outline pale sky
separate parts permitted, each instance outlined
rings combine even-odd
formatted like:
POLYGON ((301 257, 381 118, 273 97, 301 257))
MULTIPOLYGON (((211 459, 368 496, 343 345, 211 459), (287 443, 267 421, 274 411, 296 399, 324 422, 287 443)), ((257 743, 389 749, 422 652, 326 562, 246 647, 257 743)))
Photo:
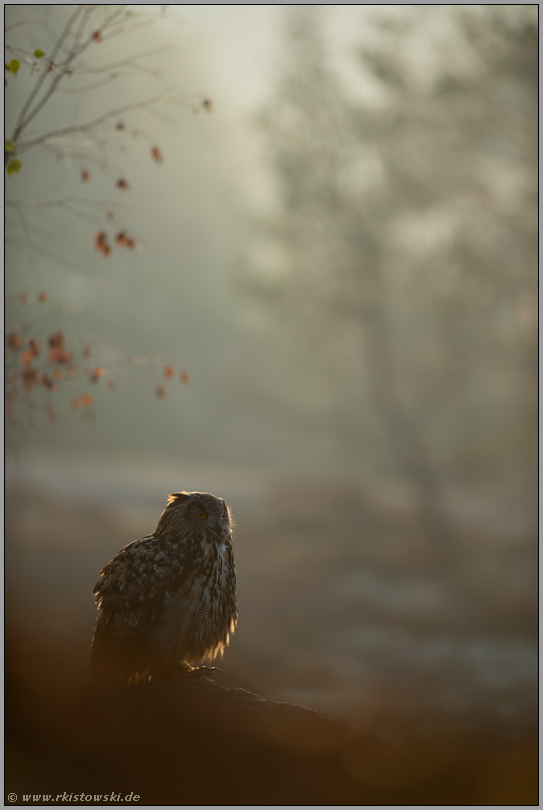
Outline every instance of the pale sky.
MULTIPOLYGON (((285 5, 278 4, 248 5, 193 5, 169 6, 168 14, 175 20, 184 20, 187 38, 197 41, 202 53, 202 60, 208 65, 209 75, 213 77, 215 95, 226 94, 231 104, 234 96, 243 110, 260 105, 270 91, 274 73, 281 59, 281 28, 285 5)), ((353 61, 352 53, 363 36, 364 19, 383 6, 342 4, 330 5, 326 7, 326 31, 332 46, 331 55, 340 71, 347 74, 353 61)), ((398 6, 388 6, 389 10, 394 11, 398 6)))

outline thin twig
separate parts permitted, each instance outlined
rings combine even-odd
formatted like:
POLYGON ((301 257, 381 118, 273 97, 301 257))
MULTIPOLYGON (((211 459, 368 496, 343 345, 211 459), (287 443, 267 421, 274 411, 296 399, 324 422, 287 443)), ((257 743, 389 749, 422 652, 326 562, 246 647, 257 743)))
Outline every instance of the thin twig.
POLYGON ((69 262, 61 256, 51 251, 45 249, 32 243, 31 244, 27 244, 13 237, 6 238, 6 244, 10 244, 16 247, 20 247, 33 252, 59 264, 71 270, 79 270, 84 276, 88 276, 88 270, 74 262, 69 262))
MULTIPOLYGON (((38 78, 34 87, 30 93, 20 112, 15 125, 12 141, 16 143, 18 138, 22 131, 24 125, 25 117, 30 109, 32 104, 37 96, 48 74, 44 71, 38 78)), ((57 42, 53 48, 50 59, 53 63, 65 39, 68 35, 72 25, 82 11, 82 7, 78 7, 74 12, 69 19, 57 42)))
POLYGON ((66 127, 51 131, 29 141, 23 142, 18 145, 18 152, 19 154, 30 149, 39 144, 52 138, 76 132, 84 132, 98 127, 105 122, 126 112, 138 109, 143 109, 148 106, 162 102, 172 97, 167 94, 161 94, 143 101, 125 105, 107 113, 95 119, 84 124, 66 127))

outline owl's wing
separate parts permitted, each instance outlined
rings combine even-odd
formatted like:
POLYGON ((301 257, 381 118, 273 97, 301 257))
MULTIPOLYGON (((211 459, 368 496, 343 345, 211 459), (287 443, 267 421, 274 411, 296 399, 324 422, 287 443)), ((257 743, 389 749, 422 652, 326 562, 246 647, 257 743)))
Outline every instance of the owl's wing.
POLYGON ((100 610, 92 643, 89 673, 91 677, 126 682, 131 678, 138 677, 152 668, 146 643, 150 632, 160 618, 167 593, 182 586, 186 569, 181 542, 172 550, 172 541, 152 534, 126 546, 105 566, 95 587, 94 592, 100 610))

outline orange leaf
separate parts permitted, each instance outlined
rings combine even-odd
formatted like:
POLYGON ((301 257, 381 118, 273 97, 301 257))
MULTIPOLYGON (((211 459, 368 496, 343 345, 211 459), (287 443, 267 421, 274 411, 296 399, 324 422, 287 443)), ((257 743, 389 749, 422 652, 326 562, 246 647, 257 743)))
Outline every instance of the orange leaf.
POLYGON ((27 368, 22 372, 22 376, 24 387, 27 393, 32 393, 36 385, 38 376, 36 369, 31 368, 27 368))
POLYGON ((93 32, 92 37, 94 41, 98 42, 102 42, 102 35, 100 31, 98 30, 97 30, 93 32))
POLYGON ((115 237, 115 241, 116 241, 118 245, 123 246, 127 244, 128 240, 128 236, 126 232, 124 231, 119 231, 115 237))
POLYGON ((117 181, 116 186, 118 188, 122 190, 126 190, 130 187, 129 186, 126 180, 122 178, 117 181))
POLYGON ((90 372, 89 378, 91 382, 97 382, 104 374, 105 373, 103 368, 101 367, 97 367, 90 372))
POLYGON ((6 335, 6 343, 8 347, 14 351, 18 351, 21 347, 23 343, 21 336, 16 332, 14 331, 6 335))
POLYGON ((50 390, 54 390, 56 386, 55 385, 53 381, 48 375, 44 374, 43 374, 41 378, 41 385, 50 390))
POLYGON ((130 250, 131 249, 135 248, 137 244, 137 240, 135 238, 131 237, 127 239, 127 246, 130 250))
POLYGON ((163 161, 163 155, 161 150, 160 147, 156 146, 151 149, 151 155, 154 160, 158 163, 162 163, 163 161))
POLYGON ((169 365, 167 367, 166 365, 164 372, 167 379, 171 379, 174 375, 175 374, 175 370, 173 366, 169 365))
POLYGON ((89 406, 93 403, 93 399, 92 395, 88 394, 83 394, 80 398, 80 404, 84 406, 89 406))
POLYGON ((51 334, 48 339, 48 343, 51 348, 63 347, 65 343, 65 334, 60 330, 56 332, 51 334))
POLYGON ((30 349, 26 351, 21 355, 21 362, 25 365, 29 365, 32 361, 34 357, 34 352, 30 349))
POLYGON ((29 346, 34 356, 38 356, 40 353, 40 347, 38 343, 34 338, 30 338, 29 341, 29 346))
POLYGON ((186 371, 182 371, 180 375, 181 380, 184 384, 188 384, 190 381, 190 374, 186 371))
POLYGON ((95 245, 95 249, 101 251, 107 258, 111 253, 111 248, 107 241, 107 233, 104 231, 96 233, 94 239, 95 245))
POLYGON ((166 392, 163 386, 159 385, 158 387, 157 385, 156 393, 157 397, 161 398, 161 399, 166 397, 166 392))
POLYGON ((81 172, 81 178, 83 182, 85 182, 89 181, 91 177, 91 172, 87 169, 82 169, 81 172))
POLYGON ((38 297, 38 301, 41 303, 46 302, 48 299, 48 295, 46 292, 42 292, 38 297))
POLYGON ((48 356, 48 361, 51 363, 61 363, 70 364, 71 360, 71 354, 65 350, 61 345, 51 350, 48 356))

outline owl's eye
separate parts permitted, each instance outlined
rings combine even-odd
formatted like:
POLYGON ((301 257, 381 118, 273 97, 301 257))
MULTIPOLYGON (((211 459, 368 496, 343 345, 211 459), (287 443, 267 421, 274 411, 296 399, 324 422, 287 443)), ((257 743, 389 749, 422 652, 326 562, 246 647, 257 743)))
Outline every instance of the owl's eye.
POLYGON ((207 516, 207 512, 205 510, 201 509, 195 512, 196 517, 200 520, 204 520, 207 516))

